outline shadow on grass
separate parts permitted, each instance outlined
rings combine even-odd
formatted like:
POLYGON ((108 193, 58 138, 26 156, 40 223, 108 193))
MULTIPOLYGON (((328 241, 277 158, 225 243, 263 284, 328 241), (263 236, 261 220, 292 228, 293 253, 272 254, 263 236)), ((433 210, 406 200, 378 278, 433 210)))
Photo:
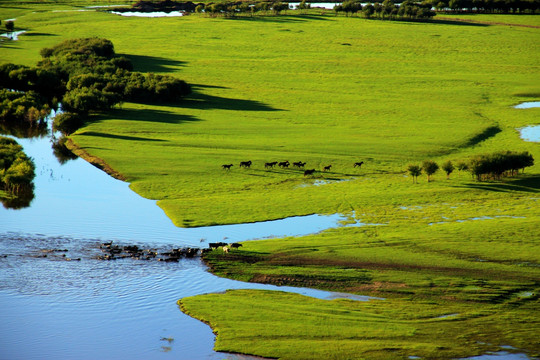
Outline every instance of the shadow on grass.
POLYGON ((198 88, 211 87, 213 86, 197 85, 192 85, 193 93, 188 96, 177 104, 171 104, 174 106, 182 108, 201 109, 207 110, 210 109, 235 110, 248 111, 285 111, 282 109, 274 108, 264 103, 258 101, 242 99, 238 99, 215 96, 201 93, 197 91, 198 88))
POLYGON ((38 36, 58 36, 60 35, 50 33, 34 32, 27 32, 23 34, 20 35, 23 36, 27 37, 38 36))
POLYGON ((331 21, 332 19, 327 16, 320 15, 304 14, 299 15, 256 15, 252 17, 248 16, 230 17, 225 18, 226 20, 241 21, 265 22, 282 23, 287 23, 304 22, 313 20, 324 21, 331 21))
POLYGON ((536 193, 540 192, 540 176, 535 175, 527 177, 514 180, 510 180, 503 183, 499 182, 479 182, 469 183, 458 187, 466 187, 475 189, 491 191, 498 192, 519 192, 536 193))
POLYGON ((118 140, 137 141, 142 141, 161 142, 166 140, 148 138, 129 136, 117 135, 99 132, 95 132, 91 131, 89 132, 85 132, 77 135, 80 136, 89 136, 98 137, 109 138, 118 140))
POLYGON ((114 109, 106 114, 92 119, 92 122, 98 122, 107 119, 116 119, 130 121, 138 121, 162 123, 173 124, 180 124, 188 122, 201 121, 197 118, 189 115, 179 114, 171 112, 151 109, 114 109))
POLYGON ((117 54, 117 56, 124 56, 131 60, 135 71, 146 72, 158 72, 162 73, 171 72, 175 71, 178 68, 185 66, 186 62, 182 61, 169 59, 161 57, 148 56, 144 55, 122 54, 117 54))
POLYGON ((468 26, 485 27, 492 26, 489 24, 474 22, 470 22, 465 20, 461 21, 460 20, 440 19, 431 19, 433 20, 429 20, 425 21, 425 22, 433 24, 454 25, 461 26, 468 26))
MULTIPOLYGON (((482 23, 463 20, 463 21, 458 20, 446 19, 438 19, 398 19, 393 21, 400 23, 411 24, 424 24, 447 25, 466 26, 483 27, 487 27, 491 25, 482 23)), ((379 19, 371 18, 368 20, 377 21, 382 21, 379 19)))
POLYGON ((474 136, 467 141, 464 145, 468 147, 474 146, 492 137, 493 137, 502 131, 499 127, 500 126, 490 126, 482 131, 482 132, 474 136))

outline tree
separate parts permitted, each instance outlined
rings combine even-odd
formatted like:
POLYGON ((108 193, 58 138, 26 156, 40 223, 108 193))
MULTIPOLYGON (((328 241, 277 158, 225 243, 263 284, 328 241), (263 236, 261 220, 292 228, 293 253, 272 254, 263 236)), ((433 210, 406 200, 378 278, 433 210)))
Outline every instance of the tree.
POLYGON ((447 179, 449 179, 450 175, 454 170, 455 168, 453 164, 449 159, 447 162, 443 163, 441 167, 445 172, 447 175, 447 179))
POLYGON ((374 14, 375 10, 374 6, 370 3, 367 3, 363 8, 363 12, 365 17, 369 19, 373 14, 374 14))
POLYGON ((429 182, 431 181, 430 177, 439 169, 439 165, 435 162, 431 160, 424 160, 422 164, 422 168, 426 174, 429 182))
POLYGON ((9 33, 13 32, 14 28, 14 22, 12 21, 6 21, 5 26, 6 29, 8 33, 9 33))
POLYGON ((461 161, 457 163, 457 169, 460 171, 467 171, 469 169, 469 165, 465 161, 461 161))
POLYGON ((73 113, 68 112, 64 112, 56 115, 53 122, 53 130, 62 132, 64 134, 71 134, 84 125, 84 119, 80 115, 73 113))
POLYGON ((417 179, 419 175, 420 176, 422 171, 421 167, 417 165, 412 165, 412 164, 408 166, 408 170, 409 174, 413 177, 413 183, 417 183, 417 179))

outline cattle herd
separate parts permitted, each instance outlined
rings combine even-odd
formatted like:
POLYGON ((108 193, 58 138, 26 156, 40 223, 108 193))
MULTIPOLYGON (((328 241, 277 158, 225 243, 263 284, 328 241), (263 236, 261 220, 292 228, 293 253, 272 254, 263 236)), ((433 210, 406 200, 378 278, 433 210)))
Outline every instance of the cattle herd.
MULTIPOLYGON (((270 162, 265 162, 264 167, 266 169, 272 169, 276 166, 283 169, 289 168, 291 164, 288 160, 280 162, 276 161, 270 162)), ((306 162, 299 161, 292 163, 292 167, 300 169, 304 169, 306 162)), ((240 162, 239 167, 242 168, 250 168, 253 162, 250 160, 248 161, 244 161, 240 162)), ((316 169, 309 169, 304 171, 304 176, 313 175, 316 171, 316 169)), ((225 164, 221 165, 224 170, 229 170, 235 165, 231 163, 232 164, 225 164)), ((355 162, 353 166, 354 168, 359 167, 359 168, 363 165, 363 161, 359 162, 355 162)), ((332 164, 323 167, 323 171, 326 172, 331 170, 332 164)))
MULTIPOLYGON (((114 244, 112 242, 101 243, 99 247, 102 253, 96 257, 99 260, 113 260, 129 258, 139 260, 153 260, 167 262, 177 262, 182 258, 192 258, 213 250, 221 248, 223 252, 228 253, 232 250, 237 249, 243 245, 236 243, 227 243, 221 242, 213 243, 209 243, 208 248, 193 248, 191 247, 179 248, 159 249, 155 248, 149 249, 142 248, 136 245, 122 245, 114 244)), ((66 252, 69 250, 55 250, 53 251, 62 251, 66 252)), ((72 260, 81 260, 80 258, 72 260)))

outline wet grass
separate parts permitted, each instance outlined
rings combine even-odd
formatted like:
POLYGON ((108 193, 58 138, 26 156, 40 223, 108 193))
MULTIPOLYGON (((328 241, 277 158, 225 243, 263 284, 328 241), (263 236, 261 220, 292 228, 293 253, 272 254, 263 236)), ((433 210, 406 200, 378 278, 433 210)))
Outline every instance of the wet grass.
POLYGON ((519 302, 503 311, 496 305, 486 305, 480 311, 476 306, 447 304, 444 308, 431 303, 392 299, 363 302, 342 299, 329 301, 310 298, 295 294, 268 291, 246 290, 236 290, 221 294, 211 294, 180 299, 179 304, 183 311, 208 323, 217 334, 215 350, 231 352, 256 354, 262 356, 284 359, 405 359, 412 356, 428 359, 457 358, 472 355, 479 355, 489 350, 501 350, 501 346, 484 343, 485 338, 496 338, 503 341, 502 345, 513 343, 530 332, 531 327, 538 327, 538 321, 529 314, 534 308, 530 302, 519 302), (458 314, 450 317, 444 317, 449 314, 458 314), (503 322, 513 329, 506 328, 503 322))

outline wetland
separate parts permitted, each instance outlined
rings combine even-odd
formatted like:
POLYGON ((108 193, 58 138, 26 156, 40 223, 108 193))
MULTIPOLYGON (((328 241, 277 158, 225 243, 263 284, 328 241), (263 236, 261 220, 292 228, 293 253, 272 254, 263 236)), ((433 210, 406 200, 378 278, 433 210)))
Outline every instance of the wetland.
POLYGON ((516 130, 538 123, 538 109, 515 109, 510 105, 538 98, 538 17, 531 15, 470 14, 459 16, 483 23, 379 21, 308 9, 304 12, 232 19, 202 14, 173 18, 129 18, 81 7, 111 3, 98 0, 90 4, 71 1, 34 3, 21 0, 19 6, 0 7, 1 19, 16 19, 17 29, 28 29, 18 40, 1 42, 0 62, 34 66, 40 59, 39 51, 69 39, 97 36, 112 40, 117 53, 131 60, 135 71, 172 76, 190 83, 192 92, 176 103, 123 101, 96 115, 69 136, 69 143, 89 157, 102 159, 127 181, 117 181, 80 158, 60 164, 51 156, 49 138, 18 140, 36 164, 35 195, 29 208, 0 211, 1 306, 8 314, 1 330, 0 349, 10 358, 118 358, 242 358, 246 354, 286 359, 339 358, 397 359, 490 356, 538 357, 539 319, 539 150, 537 142, 523 141, 516 130), (420 176, 413 185, 406 166, 429 160, 457 165, 483 154, 510 152, 530 154, 536 161, 524 171, 476 179, 466 170, 420 176), (205 248, 216 242, 243 244, 227 252, 219 249, 179 261, 150 261, 125 257, 127 249, 176 254, 174 249, 205 248), (299 168, 264 169, 265 162, 301 161, 316 172, 308 178, 299 168), (99 260, 108 242, 115 252, 122 249, 116 260, 99 260), (239 168, 238 163, 252 161, 251 168, 239 168), (229 172, 220 166, 234 163, 229 172))

